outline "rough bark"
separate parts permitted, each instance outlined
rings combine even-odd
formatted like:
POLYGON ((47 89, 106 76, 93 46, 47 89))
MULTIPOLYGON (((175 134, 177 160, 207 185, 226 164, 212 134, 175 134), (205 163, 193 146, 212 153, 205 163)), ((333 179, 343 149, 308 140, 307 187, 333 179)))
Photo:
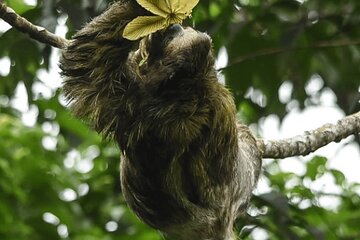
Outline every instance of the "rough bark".
POLYGON ((264 140, 258 140, 258 145, 263 152, 263 158, 284 158, 301 155, 306 155, 332 142, 339 142, 344 139, 353 134, 360 134, 360 112, 351 115, 346 117, 338 121, 337 124, 326 124, 321 127, 311 131, 306 131, 303 135, 299 135, 292 138, 281 140, 268 141, 264 140))
POLYGON ((24 18, 17 14, 14 10, 4 4, 2 0, 0 0, 0 18, 2 19, 16 29, 28 35, 33 39, 48 45, 58 48, 62 49, 66 47, 69 41, 69 40, 65 39, 54 34, 48 31, 43 27, 34 25, 24 18))

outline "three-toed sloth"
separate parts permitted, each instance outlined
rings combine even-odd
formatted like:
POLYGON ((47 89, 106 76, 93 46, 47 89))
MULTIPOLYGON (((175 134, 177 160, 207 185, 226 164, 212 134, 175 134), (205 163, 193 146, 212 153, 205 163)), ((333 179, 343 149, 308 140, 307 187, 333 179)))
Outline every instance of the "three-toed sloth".
POLYGON ((122 152, 121 169, 121 181, 123 193, 128 204, 138 217, 151 226, 160 230, 171 239, 226 240, 234 238, 233 223, 238 216, 245 213, 254 187, 259 176, 261 165, 261 154, 256 145, 256 141, 246 126, 239 124, 236 118, 236 109, 231 93, 218 81, 210 37, 189 27, 184 28, 179 25, 174 25, 137 41, 126 40, 122 36, 125 25, 136 17, 150 14, 133 0, 122 0, 112 4, 107 11, 90 22, 74 36, 70 44, 63 52, 60 65, 64 79, 63 93, 72 103, 74 115, 89 120, 96 131, 116 140, 122 152))

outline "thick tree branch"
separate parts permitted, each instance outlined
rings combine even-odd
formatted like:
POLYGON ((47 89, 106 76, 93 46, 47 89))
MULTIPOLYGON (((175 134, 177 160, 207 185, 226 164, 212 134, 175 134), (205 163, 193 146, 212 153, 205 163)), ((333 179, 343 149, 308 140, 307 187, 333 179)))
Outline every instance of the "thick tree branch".
POLYGON ((319 128, 312 131, 307 131, 302 135, 296 136, 292 138, 282 140, 268 141, 258 140, 258 144, 263 153, 263 158, 284 158, 294 156, 302 155, 306 155, 332 142, 338 142, 347 137, 353 134, 360 134, 360 111, 358 113, 351 115, 339 120, 337 124, 326 124, 319 128))
POLYGON ((62 49, 66 47, 69 41, 54 34, 48 31, 44 28, 33 24, 28 21, 24 18, 18 15, 14 10, 10 8, 5 5, 2 0, 0 0, 0 18, 2 19, 18 30, 29 35, 33 39, 51 46, 62 49))

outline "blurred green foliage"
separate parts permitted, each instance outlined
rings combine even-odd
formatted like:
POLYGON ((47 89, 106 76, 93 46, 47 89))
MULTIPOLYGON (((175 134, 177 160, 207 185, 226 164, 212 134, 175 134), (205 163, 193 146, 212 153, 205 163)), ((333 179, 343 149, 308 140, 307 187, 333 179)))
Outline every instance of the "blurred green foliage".
MULTIPOLYGON (((11 29, 0 33, 0 239, 12 240, 27 239, 103 239, 161 240, 160 234, 141 223, 128 209, 121 195, 119 179, 119 151, 113 143, 104 142, 82 122, 72 117, 62 101, 60 90, 48 87, 39 76, 39 72, 49 70, 53 49, 33 41, 15 30, 11 29), (25 86, 29 107, 35 114, 36 121, 33 125, 23 121, 27 115, 14 105, 15 91, 20 86, 25 86), (42 93, 38 86, 51 92, 50 97, 42 93)), ((287 0, 201 0, 187 24, 194 24, 199 30, 208 32, 213 39, 215 54, 226 51, 229 64, 220 70, 232 91, 243 119, 249 123, 257 123, 261 117, 274 113, 281 119, 286 115, 294 102, 301 108, 319 104, 305 89, 311 78, 316 74, 323 82, 317 90, 317 95, 330 88, 334 93, 339 107, 347 114, 359 111, 360 59, 360 1, 312 0, 303 1, 287 0), (290 83, 292 88, 287 101, 279 99, 279 89, 285 82, 290 83)), ((273 191, 255 196, 248 216, 238 221, 236 227, 244 239, 256 239, 253 230, 261 229, 269 239, 360 239, 360 209, 359 184, 348 183, 343 173, 328 167, 327 158, 315 157, 306 164, 306 172, 302 175, 281 171, 275 160, 264 168, 264 177, 273 191), (314 180, 326 174, 331 176, 340 190, 338 194, 317 193, 310 187, 314 180), (318 201, 325 196, 339 203, 336 208, 324 208, 318 201)), ((57 26, 65 21, 68 38, 87 21, 102 12, 110 1, 96 0, 38 0, 35 6, 29 5, 22 0, 7 0, 6 3, 25 18, 54 32, 57 26)))

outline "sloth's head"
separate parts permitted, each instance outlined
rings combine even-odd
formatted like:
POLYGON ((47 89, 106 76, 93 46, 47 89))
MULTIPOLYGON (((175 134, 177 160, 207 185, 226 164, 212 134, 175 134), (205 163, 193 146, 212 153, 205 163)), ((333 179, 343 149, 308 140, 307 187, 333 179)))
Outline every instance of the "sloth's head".
POLYGON ((149 79, 153 74, 158 80, 162 77, 167 78, 175 74, 181 73, 181 75, 194 77, 194 74, 203 72, 202 70, 214 65, 214 61, 211 38, 206 34, 195 30, 190 27, 184 28, 178 24, 170 25, 167 29, 152 34, 147 37, 142 39, 139 44, 139 48, 130 55, 129 58, 133 70, 139 75, 141 79, 149 79))

